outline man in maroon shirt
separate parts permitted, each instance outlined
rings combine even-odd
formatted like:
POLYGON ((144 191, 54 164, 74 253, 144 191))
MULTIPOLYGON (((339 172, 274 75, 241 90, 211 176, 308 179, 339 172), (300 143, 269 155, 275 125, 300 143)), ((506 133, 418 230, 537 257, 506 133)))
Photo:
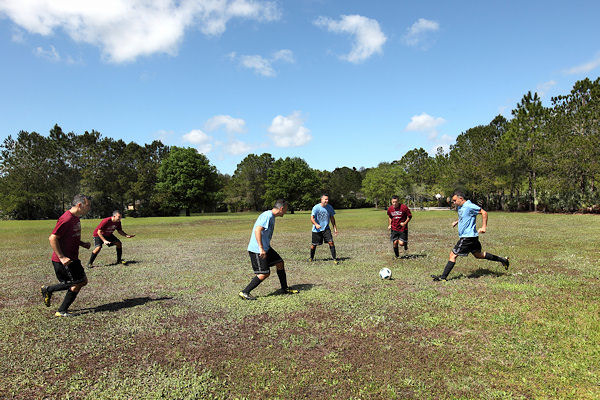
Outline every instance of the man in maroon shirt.
POLYGON ((72 207, 59 218, 54 229, 49 237, 50 244, 53 251, 52 260, 56 276, 60 283, 53 285, 40 287, 45 306, 50 307, 52 294, 56 291, 67 290, 65 297, 55 316, 60 317, 66 317, 71 315, 68 311, 69 306, 73 303, 80 289, 88 283, 87 277, 79 259, 79 245, 89 250, 90 242, 81 242, 81 232, 80 217, 86 214, 91 209, 91 198, 82 194, 75 196, 72 202, 72 207))
POLYGON ((388 228, 390 231, 390 239, 392 243, 395 256, 397 259, 399 256, 399 245, 403 246, 405 251, 407 250, 408 240, 408 224, 412 217, 412 215, 409 209, 405 204, 401 204, 398 196, 394 195, 391 201, 392 205, 388 208, 387 212, 389 221, 388 228))
POLYGON ((127 234, 122 230, 121 221, 122 215, 120 211, 116 210, 111 217, 104 218, 96 228, 93 233, 94 243, 95 248, 94 249, 87 265, 88 268, 93 268, 93 263, 96 257, 99 253, 104 243, 109 247, 115 245, 116 247, 117 259, 116 264, 121 263, 126 265, 126 261, 122 260, 122 242, 112 233, 116 230, 119 234, 128 238, 136 236, 127 234))

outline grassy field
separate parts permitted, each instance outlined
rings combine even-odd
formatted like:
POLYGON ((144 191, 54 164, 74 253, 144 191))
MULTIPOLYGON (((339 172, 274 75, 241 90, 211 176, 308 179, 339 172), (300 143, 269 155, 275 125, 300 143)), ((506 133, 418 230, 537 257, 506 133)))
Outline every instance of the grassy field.
MULTIPOLYGON (((335 242, 341 265, 324 260, 330 256, 327 248, 317 248, 318 262, 308 264, 310 225, 308 212, 278 218, 272 244, 285 260, 289 285, 302 290, 296 295, 278 295, 279 282, 275 273, 252 293, 260 298, 254 302, 244 302, 236 295, 253 277, 246 248, 256 213, 122 220, 125 232, 138 234, 134 239, 124 239, 124 258, 134 261, 126 266, 109 264, 115 261, 115 248, 104 248, 95 262, 102 266, 87 271, 89 282, 70 309, 79 315, 65 320, 53 316, 64 294, 58 292, 50 309, 42 304, 39 285, 55 283, 48 237, 56 221, 0 221, 0 398, 26 399, 299 399, 517 399, 546 398, 599 399, 600 395, 600 216, 490 213, 488 231, 481 239, 485 251, 512 258, 510 271, 491 261, 460 257, 449 282, 432 282, 428 275, 441 272, 458 235, 450 225, 456 213, 441 211, 414 211, 409 237, 411 258, 394 260, 388 237, 386 213, 379 210, 342 210, 335 215, 341 232, 335 242), (377 271, 385 265, 393 270, 393 280, 380 281, 377 271)), ((84 239, 88 239, 99 220, 82 220, 84 239)), ((81 249, 81 261, 87 262, 91 250, 81 249)))

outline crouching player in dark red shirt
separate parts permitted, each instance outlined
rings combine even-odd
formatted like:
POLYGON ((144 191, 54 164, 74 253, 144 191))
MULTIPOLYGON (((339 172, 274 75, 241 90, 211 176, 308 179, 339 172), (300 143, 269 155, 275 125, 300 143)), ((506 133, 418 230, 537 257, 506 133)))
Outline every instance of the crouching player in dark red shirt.
POLYGON ((117 259, 116 264, 121 263, 127 265, 126 261, 122 260, 122 242, 112 233, 116 230, 119 234, 128 238, 134 237, 135 235, 126 234, 122 229, 121 221, 122 215, 120 211, 116 210, 111 217, 104 218, 96 228, 93 233, 94 245, 95 247, 87 265, 88 268, 93 268, 93 263, 100 251, 103 244, 110 246, 116 246, 117 259))
POLYGON ((72 207, 59 218, 49 238, 50 244, 53 251, 52 260, 56 276, 60 283, 53 285, 40 287, 44 303, 49 308, 53 292, 67 290, 65 297, 55 316, 60 317, 72 316, 67 310, 77 296, 81 288, 88 283, 87 277, 79 259, 79 245, 89 250, 90 242, 81 242, 81 232, 80 217, 86 214, 91 209, 91 198, 82 194, 75 196, 72 202, 72 207))

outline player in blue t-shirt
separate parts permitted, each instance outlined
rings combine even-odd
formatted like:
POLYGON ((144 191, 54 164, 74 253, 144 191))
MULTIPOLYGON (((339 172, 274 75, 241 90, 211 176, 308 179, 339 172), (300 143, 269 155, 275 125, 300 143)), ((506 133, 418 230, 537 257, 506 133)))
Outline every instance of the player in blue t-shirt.
POLYGON ((334 233, 336 236, 338 233, 335 218, 334 219, 335 212, 332 206, 328 204, 329 198, 328 194, 323 194, 321 197, 320 203, 314 206, 311 213, 312 231, 312 240, 309 261, 313 261, 315 253, 316 247, 326 242, 329 244, 331 254, 335 264, 338 264, 338 260, 336 255, 336 251, 330 227, 329 228, 330 222, 333 227, 334 233))
POLYGON ((292 289, 287 286, 287 280, 283 260, 279 255, 271 246, 270 242, 274 231, 275 221, 275 217, 282 216, 287 212, 288 206, 286 200, 280 199, 276 201, 272 210, 268 210, 259 215, 253 227, 248 247, 248 251, 255 276, 247 286, 247 287, 237 294, 244 300, 256 300, 256 298, 250 294, 250 291, 257 287, 260 283, 270 275, 270 267, 275 265, 280 282, 282 292, 289 294, 298 293, 298 290, 292 289))
POLYGON ((487 222, 488 216, 487 212, 480 207, 469 200, 465 200, 465 196, 463 192, 459 191, 455 191, 452 198, 452 202, 457 206, 458 218, 452 225, 454 227, 458 225, 459 240, 450 253, 449 260, 442 274, 443 275, 431 275, 434 281, 446 280, 448 276, 455 264, 457 256, 466 256, 471 252, 477 259, 487 259, 493 261, 500 262, 508 271, 509 265, 509 259, 502 257, 496 256, 487 252, 482 252, 482 247, 478 238, 479 233, 484 234, 487 229, 487 222), (482 214, 482 226, 478 231, 476 228, 476 218, 478 214, 482 214))

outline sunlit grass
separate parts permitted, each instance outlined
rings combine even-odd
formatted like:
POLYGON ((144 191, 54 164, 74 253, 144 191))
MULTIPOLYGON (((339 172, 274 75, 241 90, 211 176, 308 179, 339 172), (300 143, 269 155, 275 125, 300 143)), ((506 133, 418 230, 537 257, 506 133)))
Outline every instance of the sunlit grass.
MULTIPOLYGON (((410 226, 409 253, 415 257, 394 261, 384 210, 340 210, 336 216, 340 233, 335 239, 341 265, 332 264, 327 247, 317 248, 317 262, 307 263, 310 241, 309 213, 300 211, 277 219, 273 245, 285 260, 289 284, 302 290, 297 296, 277 295, 279 284, 275 273, 253 292, 260 299, 244 303, 236 295, 253 277, 246 248, 256 213, 222 214, 167 218, 123 219, 124 231, 138 235, 132 239, 123 239, 125 259, 133 261, 129 266, 114 265, 115 248, 104 248, 96 260, 97 268, 87 271, 89 282, 71 308, 80 315, 67 320, 52 317, 63 295, 57 294, 50 309, 43 306, 38 286, 54 282, 48 237, 56 221, 0 221, 0 267, 4 278, 0 283, 0 398, 173 398, 449 398, 559 398, 600 398, 600 268, 598 244, 599 216, 490 213, 489 230, 481 239, 484 250, 513 259, 509 272, 493 262, 460 257, 448 283, 433 283, 428 275, 441 272, 458 237, 450 225, 457 215, 447 211, 416 211, 410 226), (377 272, 384 266, 392 269, 393 280, 381 281, 377 272)), ((86 241, 100 220, 81 220, 86 241)), ((81 258, 85 265, 91 251, 81 248, 81 258)))

